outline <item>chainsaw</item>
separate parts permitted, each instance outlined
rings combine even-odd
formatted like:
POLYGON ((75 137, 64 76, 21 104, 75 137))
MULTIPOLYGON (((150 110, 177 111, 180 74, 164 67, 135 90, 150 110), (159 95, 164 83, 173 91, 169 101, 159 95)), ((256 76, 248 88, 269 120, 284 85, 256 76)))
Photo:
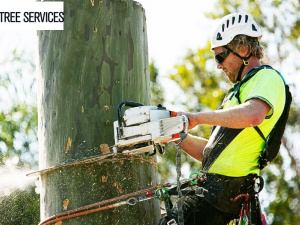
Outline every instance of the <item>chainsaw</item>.
POLYGON ((124 101, 119 104, 117 114, 118 120, 114 122, 114 136, 115 144, 112 148, 112 151, 103 154, 72 161, 30 173, 26 176, 33 176, 45 174, 51 171, 64 168, 68 166, 95 162, 117 154, 119 153, 132 155, 145 153, 149 155, 154 155, 157 151, 162 154, 164 153, 164 147, 167 142, 171 140, 179 139, 182 132, 187 133, 188 123, 189 123, 188 119, 185 115, 181 116, 177 116, 177 113, 168 110, 160 105, 156 106, 145 106, 140 103, 129 101, 124 101), (125 106, 133 107, 125 110, 123 117, 122 114, 122 107, 125 106))
POLYGON ((155 154, 157 151, 162 154, 164 153, 164 145, 169 141, 180 137, 180 132, 187 132, 188 124, 188 119, 185 115, 177 116, 177 113, 168 110, 160 105, 156 106, 145 106, 140 103, 129 101, 124 101, 119 104, 117 114, 118 120, 114 122, 114 140, 115 138, 114 152, 119 152, 131 154, 136 154, 147 153, 151 155, 155 154), (126 110, 123 116, 121 112, 123 106, 133 107, 126 110))

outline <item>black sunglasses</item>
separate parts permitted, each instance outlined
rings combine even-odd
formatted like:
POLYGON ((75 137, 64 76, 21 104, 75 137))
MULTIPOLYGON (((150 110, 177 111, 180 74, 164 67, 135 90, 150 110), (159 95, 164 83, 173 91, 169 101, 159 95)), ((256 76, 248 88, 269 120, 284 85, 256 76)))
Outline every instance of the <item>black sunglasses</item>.
POLYGON ((224 61, 230 53, 231 52, 230 50, 226 48, 226 50, 216 55, 215 56, 215 61, 220 64, 224 62, 224 61))

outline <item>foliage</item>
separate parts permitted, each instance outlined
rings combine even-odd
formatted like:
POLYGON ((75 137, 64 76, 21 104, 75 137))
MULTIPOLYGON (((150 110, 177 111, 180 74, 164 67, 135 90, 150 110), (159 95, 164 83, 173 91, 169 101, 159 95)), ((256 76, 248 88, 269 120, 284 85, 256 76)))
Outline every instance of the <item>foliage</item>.
MULTIPOLYGON (((37 167, 38 154, 37 143, 37 135, 38 121, 35 90, 35 66, 32 60, 33 57, 25 51, 12 50, 12 53, 6 55, 2 62, 0 59, 0 88, 1 94, 0 99, 1 103, 0 110, 0 167, 5 169, 5 165, 10 161, 14 161, 17 171, 21 168, 30 168, 37 167)), ((0 224, 17 224, 28 225, 37 224, 39 220, 39 195, 35 191, 35 185, 31 183, 25 190, 21 190, 14 186, 4 187, 0 189, 0 224), (5 194, 7 188, 13 190, 5 194)), ((11 174, 11 179, 19 179, 12 177, 15 175, 11 174)), ((1 176, 6 174, 0 174, 1 176)))
POLYGON ((0 72, 0 85, 1 95, 0 99, 2 103, 0 107, 0 165, 5 163, 6 160, 15 156, 19 158, 19 166, 25 166, 29 167, 37 165, 37 126, 38 120, 37 113, 35 89, 35 78, 33 75, 36 67, 30 58, 25 52, 19 52, 15 49, 11 54, 7 55, 4 60, 0 62, 1 67, 0 72))
POLYGON ((35 106, 27 105, 23 103, 19 103, 11 107, 10 109, 0 112, 0 119, 1 123, 0 127, 1 131, 0 136, 0 163, 4 164, 6 160, 15 156, 19 157, 19 166, 26 166, 28 167, 35 166, 37 163, 36 151, 31 151, 31 150, 36 142, 37 134, 37 110, 35 106))
POLYGON ((156 66, 154 61, 152 60, 149 66, 150 76, 151 97, 151 103, 152 105, 156 105, 163 104, 164 102, 164 94, 162 86, 159 81, 158 78, 159 72, 156 66))
POLYGON ((199 49, 195 52, 189 50, 186 57, 181 65, 175 65, 175 69, 176 73, 171 74, 170 78, 178 83, 180 87, 185 93, 189 100, 186 104, 187 107, 196 111, 199 111, 207 109, 216 109, 220 104, 222 99, 226 93, 226 88, 228 86, 221 73, 217 72, 213 69, 213 54, 210 50, 209 43, 203 49, 199 49))
POLYGON ((24 190, 16 190, 8 196, 0 197, 0 213, 1 215, 0 220, 0 224, 23 225, 29 225, 38 224, 39 220, 39 195, 35 191, 35 186, 30 186, 24 190))

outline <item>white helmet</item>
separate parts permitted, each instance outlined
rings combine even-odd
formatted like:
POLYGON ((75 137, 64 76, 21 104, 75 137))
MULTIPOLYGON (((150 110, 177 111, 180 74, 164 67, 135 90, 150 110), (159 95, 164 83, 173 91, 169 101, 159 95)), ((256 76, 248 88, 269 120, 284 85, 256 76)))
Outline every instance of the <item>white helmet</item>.
POLYGON ((262 32, 260 28, 254 20, 252 16, 250 14, 246 13, 232 13, 222 18, 211 38, 211 49, 222 46, 226 45, 231 42, 234 37, 241 34, 246 35, 252 37, 257 37, 259 41, 260 40, 262 36, 262 32))

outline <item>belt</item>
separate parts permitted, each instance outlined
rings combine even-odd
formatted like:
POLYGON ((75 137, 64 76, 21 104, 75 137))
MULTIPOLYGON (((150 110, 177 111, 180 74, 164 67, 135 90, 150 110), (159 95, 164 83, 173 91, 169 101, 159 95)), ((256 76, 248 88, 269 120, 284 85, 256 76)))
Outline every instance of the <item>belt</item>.
POLYGON ((242 177, 230 177, 222 175, 210 173, 203 171, 200 172, 205 175, 205 180, 198 185, 209 191, 208 192, 203 199, 209 203, 216 208, 223 212, 234 214, 239 214, 243 200, 242 198, 233 201, 236 197, 242 194, 246 194, 253 193, 254 191, 255 180, 259 177, 255 174, 250 174, 246 176, 242 177))

